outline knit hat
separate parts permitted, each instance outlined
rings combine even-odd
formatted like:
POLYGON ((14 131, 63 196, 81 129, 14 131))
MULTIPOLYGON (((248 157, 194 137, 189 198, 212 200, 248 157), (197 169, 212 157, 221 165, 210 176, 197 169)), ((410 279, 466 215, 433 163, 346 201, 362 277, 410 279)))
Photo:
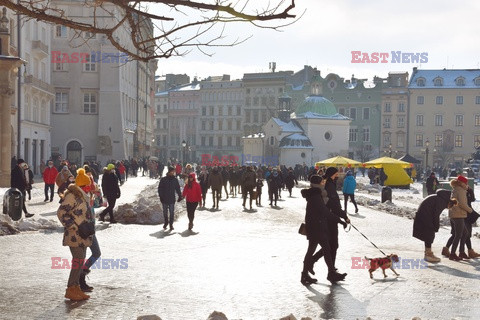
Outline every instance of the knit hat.
POLYGON ((109 170, 109 171, 113 169, 115 169, 115 165, 110 163, 110 164, 107 165, 107 170, 109 170))
POLYGON ((461 175, 458 175, 457 180, 463 183, 468 184, 468 179, 465 177, 461 175))
POLYGON ((85 170, 86 169, 81 168, 77 170, 77 176, 75 179, 75 184, 80 187, 81 187, 92 184, 90 178, 86 175, 85 170))
POLYGON ((322 180, 323 180, 321 176, 317 175, 312 175, 310 178, 310 186, 313 187, 320 187, 322 180))
POLYGON ((353 174, 349 169, 346 173, 347 176, 353 176, 353 174))
POLYGON ((327 179, 331 177, 336 173, 338 172, 338 169, 334 167, 331 167, 327 168, 325 172, 325 176, 327 179))

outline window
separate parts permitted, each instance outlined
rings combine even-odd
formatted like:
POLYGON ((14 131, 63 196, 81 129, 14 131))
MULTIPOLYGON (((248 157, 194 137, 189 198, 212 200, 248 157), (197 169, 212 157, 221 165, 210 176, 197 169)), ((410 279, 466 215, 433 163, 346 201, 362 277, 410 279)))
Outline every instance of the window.
POLYGON ((223 144, 222 145, 223 141, 222 136, 219 136, 218 139, 218 145, 220 148, 223 144))
POLYGON ((355 107, 349 109, 350 117, 352 120, 356 120, 356 111, 357 111, 355 107))
POLYGON ((214 115, 214 110, 213 106, 210 106, 209 109, 209 115, 212 116, 214 115))
POLYGON ((201 124, 201 128, 202 130, 206 130, 206 121, 202 121, 201 124))
POLYGON ((434 86, 443 86, 443 79, 438 77, 439 78, 435 78, 434 81, 434 86))
POLYGON ((92 32, 88 31, 84 31, 86 32, 83 32, 84 39, 94 39, 96 38, 96 34, 92 32))
POLYGON ((455 135, 455 147, 463 147, 463 135, 455 135))
POLYGON ((456 99, 456 104, 458 105, 462 105, 463 103, 463 96, 457 96, 456 99))
POLYGON ((228 106, 228 116, 232 116, 232 106, 228 106))
POLYGON ((97 103, 96 94, 94 93, 84 93, 84 100, 83 109, 83 113, 96 114, 97 112, 97 103))
POLYGON ((416 147, 423 147, 423 134, 416 134, 416 141, 415 139, 416 143, 416 147))
POLYGON ((474 82, 476 86, 480 86, 480 77, 478 77, 474 79, 474 82))
POLYGON ((274 136, 270 137, 270 145, 272 145, 273 147, 274 143, 274 137, 272 137, 274 136))
POLYGON ((363 129, 363 142, 369 142, 370 140, 370 128, 368 127, 364 128, 363 129))
POLYGON ((443 116, 441 115, 435 115, 435 126, 443 126, 443 116))
POLYGON ((405 144, 405 135, 404 133, 401 133, 397 134, 397 147, 400 148, 404 148, 405 144))
POLYGON ((209 121, 209 130, 214 130, 214 122, 213 121, 209 121))
POLYGON ((254 123, 258 123, 259 119, 258 121, 259 115, 259 110, 253 110, 253 121, 254 123))
POLYGON ((59 25, 55 26, 55 37, 58 38, 66 38, 67 36, 67 27, 62 25, 59 25))
POLYGON ((232 145, 232 137, 228 136, 230 137, 227 137, 227 146, 231 147, 232 145))
POLYGON ((383 146, 388 148, 391 143, 391 134, 389 133, 385 133, 383 136, 383 146))
POLYGON ((391 126, 391 117, 389 116, 384 118, 384 123, 383 127, 386 128, 390 128, 391 126))
POLYGON ((54 71, 64 71, 65 69, 65 63, 54 63, 54 71))
POLYGON ((474 125, 476 126, 480 126, 480 115, 478 114, 476 114, 474 118, 474 125))
POLYGON ((236 137, 236 146, 240 146, 241 144, 240 137, 236 137))
POLYGON ((222 120, 218 120, 218 130, 223 130, 223 121, 222 120))
POLYGON ((237 111, 237 113, 236 111, 237 115, 241 115, 241 108, 242 107, 238 106, 236 107, 237 111))
POLYGON ((424 78, 420 78, 418 79, 417 80, 417 86, 421 87, 425 86, 425 80, 424 78))
POLYGON ((417 104, 419 105, 423 105, 424 103, 424 96, 417 96, 417 104))
POLYGON ((416 126, 423 126, 424 124, 424 116, 422 115, 417 115, 416 118, 416 126))
POLYGON ((390 102, 386 102, 385 105, 385 112, 391 112, 391 104, 390 102))
POLYGON ((55 101, 55 105, 54 112, 57 113, 68 113, 68 93, 66 92, 57 92, 56 94, 55 101))
POLYGON ((209 146, 213 146, 213 137, 209 137, 209 146))
POLYGON ((435 137, 435 142, 434 146, 437 147, 441 147, 443 143, 443 135, 441 134, 436 134, 435 137))
POLYGON ((205 137, 201 137, 201 146, 205 146, 205 137))
POLYGON ((227 130, 231 131, 232 129, 232 122, 233 121, 229 120, 227 122, 227 130))
POLYGON ((436 104, 438 105, 442 105, 443 103, 443 96, 437 96, 436 99, 436 104))
POLYGON ((86 63, 83 63, 83 70, 89 72, 95 72, 96 70, 96 66, 95 59, 92 58, 90 54, 86 55, 86 63))
POLYGON ((363 108, 363 119, 365 120, 369 120, 370 118, 370 108, 366 107, 367 108, 363 108))
POLYGON ((267 114, 266 110, 265 110, 261 112, 262 122, 265 123, 267 122, 267 114))
POLYGON ((456 115, 455 118, 455 126, 459 127, 463 126, 464 119, 463 115, 456 115))
POLYGON ((168 129, 167 126, 167 119, 162 119, 163 121, 163 129, 168 129))
POLYGON ((398 112, 405 112, 405 106, 404 102, 399 102, 398 107, 398 112))
POLYGON ((251 122, 251 110, 246 110, 246 122, 249 123, 251 122))
POLYGON ((456 79, 456 85, 459 86, 465 86, 465 79, 461 77, 460 77, 456 79))
POLYGON ((223 116, 223 106, 219 106, 218 109, 218 114, 219 116, 223 116))
POLYGON ((480 135, 474 135, 474 146, 475 148, 479 148, 480 146, 480 135))
POLYGON ((357 137, 358 129, 356 128, 350 128, 349 131, 349 142, 357 142, 357 137))
POLYGON ((476 96, 475 99, 475 104, 478 104, 476 105, 480 104, 480 96, 476 96))
POLYGON ((346 116, 345 115, 345 108, 339 108, 338 110, 339 114, 346 116))
POLYGON ((405 127, 405 117, 403 116, 398 116, 397 121, 397 126, 398 128, 402 128, 405 127))
POLYGON ((202 107, 202 116, 206 116, 206 107, 202 107))

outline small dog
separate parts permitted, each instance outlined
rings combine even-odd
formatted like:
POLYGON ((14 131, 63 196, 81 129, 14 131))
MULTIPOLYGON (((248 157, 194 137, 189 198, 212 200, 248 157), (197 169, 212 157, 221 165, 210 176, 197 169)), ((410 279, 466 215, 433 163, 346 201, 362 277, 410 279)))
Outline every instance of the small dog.
POLYGON ((380 258, 374 258, 372 259, 365 257, 366 260, 369 260, 370 266, 369 272, 370 274, 370 278, 373 279, 373 272, 379 268, 381 268, 383 272, 385 278, 388 276, 385 274, 385 270, 389 268, 393 271, 396 276, 400 276, 399 275, 393 268, 393 263, 395 262, 399 262, 399 260, 398 255, 394 254, 391 254, 386 257, 380 258))

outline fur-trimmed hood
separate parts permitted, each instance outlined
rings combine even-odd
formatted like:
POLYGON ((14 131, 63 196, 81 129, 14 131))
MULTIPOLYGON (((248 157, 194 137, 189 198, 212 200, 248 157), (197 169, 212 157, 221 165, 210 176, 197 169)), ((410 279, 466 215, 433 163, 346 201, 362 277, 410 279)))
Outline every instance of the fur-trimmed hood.
POLYGON ((450 181, 450 186, 451 184, 452 188, 462 188, 466 190, 467 188, 468 190, 468 185, 456 179, 454 179, 450 181))

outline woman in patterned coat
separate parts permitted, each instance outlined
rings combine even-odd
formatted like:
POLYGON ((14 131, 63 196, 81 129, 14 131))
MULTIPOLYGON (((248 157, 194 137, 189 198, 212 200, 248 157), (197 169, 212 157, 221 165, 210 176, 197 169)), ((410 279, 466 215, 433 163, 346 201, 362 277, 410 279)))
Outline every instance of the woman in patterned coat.
POLYGON ((64 228, 63 246, 69 246, 72 256, 72 263, 65 297, 73 301, 85 300, 90 297, 83 293, 79 286, 79 280, 82 270, 83 262, 85 259, 87 247, 92 246, 93 235, 83 238, 79 235, 78 226, 84 222, 92 219, 92 212, 90 207, 88 194, 90 187, 91 181, 89 177, 85 174, 85 170, 82 168, 78 170, 76 179, 74 184, 69 185, 65 193, 64 200, 57 211, 57 215, 64 228))

